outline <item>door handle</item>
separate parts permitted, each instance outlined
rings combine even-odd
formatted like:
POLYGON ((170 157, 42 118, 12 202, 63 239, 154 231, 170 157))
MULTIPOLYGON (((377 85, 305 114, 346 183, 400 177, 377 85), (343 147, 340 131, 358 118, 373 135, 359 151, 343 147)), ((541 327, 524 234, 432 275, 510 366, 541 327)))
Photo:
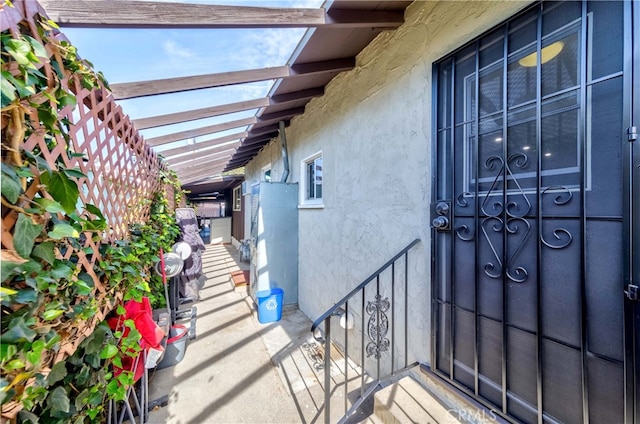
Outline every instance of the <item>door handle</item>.
POLYGON ((433 228, 439 231, 447 231, 451 229, 450 219, 451 207, 450 202, 446 201, 439 201, 431 204, 432 218, 432 228, 433 228))
POLYGON ((449 221, 446 217, 442 216, 436 217, 438 218, 433 219, 432 224, 433 227, 439 230, 444 230, 448 228, 449 226, 449 221))

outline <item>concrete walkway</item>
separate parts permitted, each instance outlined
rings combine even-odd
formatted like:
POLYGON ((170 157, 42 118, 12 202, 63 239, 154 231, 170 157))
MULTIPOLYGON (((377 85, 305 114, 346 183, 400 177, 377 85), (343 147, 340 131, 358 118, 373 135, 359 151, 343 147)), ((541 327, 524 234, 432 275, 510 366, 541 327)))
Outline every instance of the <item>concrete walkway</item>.
POLYGON ((184 359, 174 366, 150 372, 150 400, 167 399, 166 406, 156 408, 151 413, 149 423, 191 424, 214 423, 323 423, 322 407, 323 391, 319 384, 322 378, 320 347, 310 335, 310 320, 296 308, 285 308, 282 321, 265 324, 259 323, 253 302, 244 289, 234 288, 230 281, 230 272, 248 268, 248 264, 239 262, 237 250, 229 245, 209 245, 203 256, 203 272, 208 279, 200 293, 201 299, 197 302, 196 337, 188 342, 184 359))

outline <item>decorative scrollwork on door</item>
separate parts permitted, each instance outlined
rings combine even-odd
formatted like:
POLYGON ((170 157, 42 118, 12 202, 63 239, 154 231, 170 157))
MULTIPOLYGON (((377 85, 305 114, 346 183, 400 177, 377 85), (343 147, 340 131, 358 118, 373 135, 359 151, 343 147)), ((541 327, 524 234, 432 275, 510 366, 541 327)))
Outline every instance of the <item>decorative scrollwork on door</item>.
MULTIPOLYGON (((546 246, 553 249, 561 249, 567 247, 572 241, 573 237, 569 230, 562 228, 555 228, 552 232, 554 239, 556 240, 552 241, 545 239, 544 234, 541 234, 540 239, 542 243, 546 246)), ((560 206, 566 205, 571 202, 573 195, 571 191, 568 188, 560 186, 551 186, 542 191, 542 195, 556 194, 553 200, 554 204, 560 206)))
POLYGON ((389 327, 388 318, 386 313, 391 306, 390 302, 388 298, 382 298, 379 294, 375 296, 375 301, 367 301, 366 311, 370 316, 368 323, 367 332, 368 336, 371 341, 367 344, 366 349, 367 357, 373 356, 378 360, 381 356, 382 352, 386 352, 389 348, 391 342, 386 337, 389 327))
MULTIPOLYGON (((525 168, 529 161, 527 155, 520 153, 514 153, 506 161, 499 156, 495 155, 488 158, 484 165, 487 170, 496 170, 495 176, 481 206, 481 212, 487 215, 480 224, 481 231, 490 248, 495 260, 488 261, 484 266, 484 273, 492 278, 502 278, 503 274, 516 283, 522 283, 527 280, 529 274, 525 267, 514 264, 525 245, 531 231, 531 225, 525 217, 531 211, 532 205, 525 191, 520 184, 513 171, 516 168, 525 168), (506 231, 508 239, 516 242, 513 244, 509 243, 509 253, 505 255, 502 250, 507 248, 503 235, 506 231), (511 182, 513 188, 506 190, 507 181, 511 182), (500 183, 504 184, 501 188, 500 183)), ((468 229, 463 226, 457 228, 456 235, 464 241, 464 234, 468 229)))

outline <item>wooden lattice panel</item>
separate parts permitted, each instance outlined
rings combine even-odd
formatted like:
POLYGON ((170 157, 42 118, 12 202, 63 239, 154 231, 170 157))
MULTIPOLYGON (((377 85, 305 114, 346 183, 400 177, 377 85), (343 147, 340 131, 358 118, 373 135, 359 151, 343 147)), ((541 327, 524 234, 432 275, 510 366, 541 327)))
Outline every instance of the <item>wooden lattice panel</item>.
MULTIPOLYGON (((87 176, 77 180, 81 200, 78 204, 91 204, 100 208, 110 228, 102 234, 102 240, 96 242, 88 235, 82 250, 67 249, 61 258, 68 257, 73 253, 78 257, 77 265, 94 279, 94 288, 91 297, 98 300, 101 310, 87 322, 74 322, 64 328, 64 337, 55 361, 61 360, 72 354, 80 343, 106 315, 123 296, 119 293, 114 294, 97 275, 96 268, 100 260, 99 245, 129 238, 129 228, 131 224, 147 221, 149 214, 149 204, 154 192, 163 188, 158 174, 166 168, 157 155, 147 144, 115 101, 109 90, 101 85, 98 89, 88 90, 67 74, 60 84, 64 89, 74 93, 77 99, 77 107, 66 106, 58 116, 67 118, 72 124, 68 130, 69 142, 61 135, 55 135, 55 143, 48 142, 43 129, 37 129, 23 142, 22 149, 29 152, 38 152, 51 168, 62 162, 66 168, 77 168, 87 176), (84 157, 70 157, 69 152, 82 153, 84 157)), ((4 6, 0 11, 0 24, 3 32, 9 30, 13 36, 28 35, 42 42, 50 58, 55 57, 59 63, 63 63, 55 47, 44 42, 38 33, 35 23, 39 16, 46 16, 44 11, 35 0, 13 0, 14 7, 4 6)), ((13 230, 19 213, 2 206, 2 249, 13 250, 13 230)), ((36 197, 51 198, 36 176, 27 188, 22 197, 27 200, 18 205, 23 207, 36 197)), ((40 71, 51 79, 55 72, 49 63, 43 63, 40 71)), ((62 34, 56 34, 55 40, 66 40, 62 34)), ((33 122, 38 123, 38 116, 31 116, 33 122)), ((42 96, 41 101, 51 101, 42 96)), ((4 151, 2 161, 6 160, 4 151)))

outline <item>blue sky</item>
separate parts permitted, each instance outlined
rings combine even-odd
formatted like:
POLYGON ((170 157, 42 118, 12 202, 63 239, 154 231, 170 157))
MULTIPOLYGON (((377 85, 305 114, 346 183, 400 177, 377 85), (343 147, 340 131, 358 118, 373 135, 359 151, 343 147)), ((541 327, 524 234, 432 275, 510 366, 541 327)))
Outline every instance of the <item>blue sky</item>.
MULTIPOLYGON (((102 71, 109 83, 119 83, 252 69, 284 65, 291 56, 306 29, 92 29, 68 28, 62 27, 62 31, 79 52, 80 56, 93 63, 95 70, 102 71)), ((119 101, 125 113, 134 119, 265 97, 275 81, 263 81, 254 83, 162 95, 119 101)), ((146 139, 170 133, 192 129, 256 115, 254 110, 234 114, 150 129, 140 131, 146 139)), ((325 0, 212 0, 190 1, 183 0, 182 3, 216 4, 269 7, 295 7, 314 8, 321 7, 325 0)), ((205 141, 243 130, 240 128, 225 132, 199 137, 195 141, 205 141)), ((157 147, 159 151, 185 145, 183 141, 157 147)))

